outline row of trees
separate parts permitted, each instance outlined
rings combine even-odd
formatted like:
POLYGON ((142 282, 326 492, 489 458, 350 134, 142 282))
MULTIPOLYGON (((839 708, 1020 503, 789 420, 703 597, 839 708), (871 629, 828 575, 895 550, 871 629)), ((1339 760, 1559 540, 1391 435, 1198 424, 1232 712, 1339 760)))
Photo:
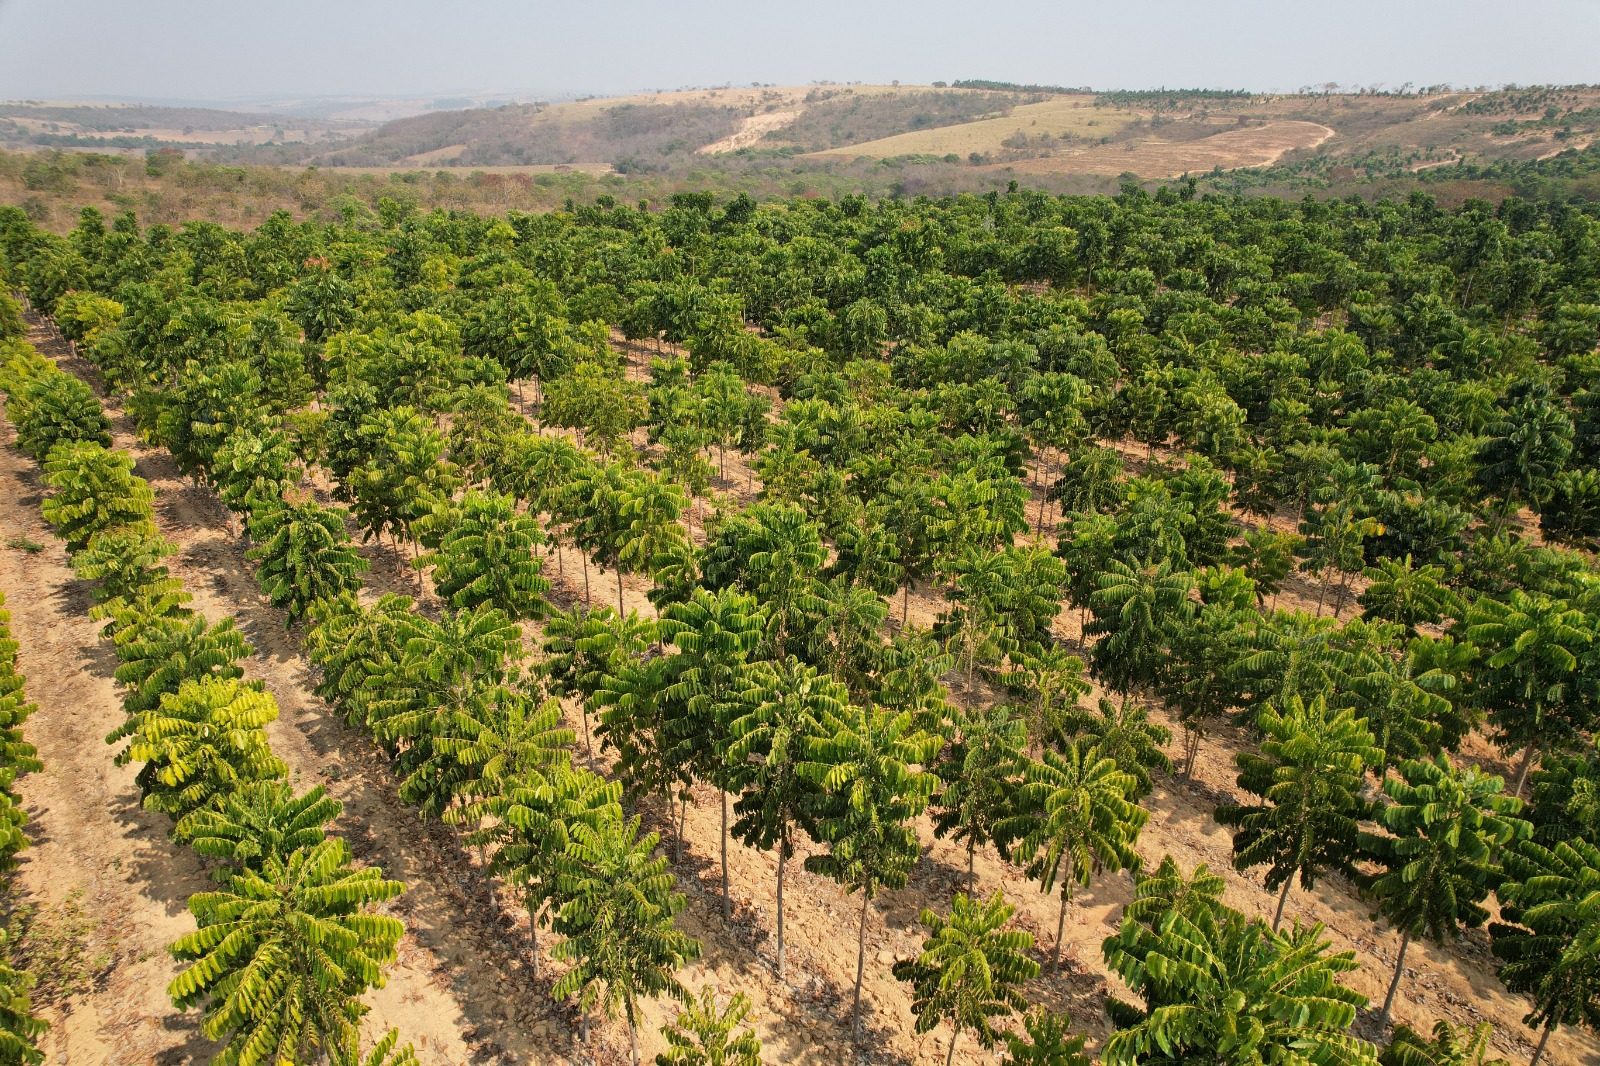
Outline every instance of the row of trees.
MULTIPOLYGON (((221 888, 192 895, 188 904, 199 928, 170 946, 175 957, 189 964, 168 988, 177 1006, 204 1008, 203 1031, 235 1061, 302 1061, 317 1055, 335 1062, 399 1066, 416 1061, 391 1033, 368 1058, 359 1052, 360 994, 383 983, 382 967, 393 960, 402 925, 372 910, 404 889, 374 868, 357 868, 344 841, 325 832, 341 808, 321 787, 299 795, 287 783, 287 767, 272 753, 262 726, 278 716, 271 694, 244 678, 241 663, 252 651, 229 618, 215 625, 185 606, 190 597, 159 561, 174 549, 156 530, 149 485, 132 473, 132 459, 103 445, 104 420, 85 419, 75 400, 55 408, 49 397, 75 396, 75 389, 40 387, 39 380, 68 374, 29 351, 9 365, 6 392, 25 397, 24 416, 35 431, 46 425, 54 443, 44 458, 46 520, 66 543, 79 576, 95 582, 97 616, 118 657, 127 718, 108 738, 121 764, 136 763, 144 805, 173 819, 175 835, 209 860, 221 888)), ((7 746, 32 759, 13 731, 7 746)))
MULTIPOLYGON (((0 592, 0 874, 8 878, 16 865, 18 853, 29 844, 23 829, 28 819, 14 784, 20 775, 43 768, 35 748, 24 739, 21 726, 37 709, 24 692, 24 678, 17 670, 18 644, 10 631, 10 615, 4 606, 4 595, 0 592)), ((43 1057, 36 1043, 47 1025, 32 1012, 29 994, 35 979, 27 970, 0 961, 0 1061, 25 1066, 42 1063, 43 1057)))

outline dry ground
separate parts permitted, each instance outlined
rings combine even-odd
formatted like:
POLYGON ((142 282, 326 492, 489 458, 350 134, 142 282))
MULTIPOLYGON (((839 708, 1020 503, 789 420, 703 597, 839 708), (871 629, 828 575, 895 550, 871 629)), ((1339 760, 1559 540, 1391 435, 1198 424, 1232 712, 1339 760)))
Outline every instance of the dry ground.
POLYGON ((1224 170, 1272 165, 1291 151, 1313 149, 1334 137, 1336 131, 1319 123, 1293 120, 1277 120, 1260 125, 1233 129, 1192 140, 1137 139, 1079 148, 1064 148, 1049 156, 1003 165, 1009 169, 1028 174, 1047 173, 1135 174, 1148 178, 1177 176, 1220 168, 1224 170))

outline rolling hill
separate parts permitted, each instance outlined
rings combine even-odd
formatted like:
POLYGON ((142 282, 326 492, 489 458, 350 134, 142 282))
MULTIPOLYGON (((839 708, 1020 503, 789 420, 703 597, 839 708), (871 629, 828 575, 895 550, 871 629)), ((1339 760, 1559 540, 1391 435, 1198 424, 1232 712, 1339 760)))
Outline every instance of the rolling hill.
POLYGON ((1132 175, 1148 180, 1221 170, 1335 160, 1356 169, 1380 164, 1398 172, 1455 162, 1535 159, 1586 146, 1600 133, 1600 88, 1580 87, 1388 94, 1255 94, 1191 91, 1093 92, 996 87, 832 85, 711 89, 437 112, 400 119, 340 141, 236 149, 240 161, 376 167, 611 166, 624 173, 664 172, 712 164, 718 156, 783 156, 803 166, 848 160, 885 161, 902 165, 936 161, 1024 175, 1132 175))

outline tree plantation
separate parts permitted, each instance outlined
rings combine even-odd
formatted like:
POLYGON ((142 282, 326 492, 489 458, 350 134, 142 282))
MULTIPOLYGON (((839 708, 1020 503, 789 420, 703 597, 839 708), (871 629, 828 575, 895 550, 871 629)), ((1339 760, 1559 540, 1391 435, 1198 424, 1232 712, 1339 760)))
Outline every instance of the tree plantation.
MULTIPOLYGON (((396 1066, 457 1056, 407 1029, 420 952, 464 1005, 450 1024, 478 1061, 715 1064, 863 1062, 1251 1066, 1600 1061, 1600 472, 1600 209, 1575 202, 1283 201, 1197 196, 1188 184, 1116 195, 754 201, 695 193, 628 207, 609 198, 545 214, 424 213, 399 200, 236 232, 202 219, 174 227, 86 210, 64 235, 0 206, 0 382, 16 506, 58 537, 6 562, 11 602, 49 596, 38 573, 54 553, 71 563, 66 609, 92 617, 121 708, 93 706, 106 774, 126 769, 165 863, 193 862, 207 880, 181 895, 164 998, 201 1059, 219 1063, 396 1066), (175 507, 202 499, 234 564, 199 559, 175 507), (429 920, 410 883, 445 884, 487 927, 429 920), (357 757, 383 786, 361 805, 336 798, 357 757)), ((0 848, 14 866, 31 775, 51 775, 24 735, 69 707, 14 668, 45 627, 0 626, 0 848)), ((38 1062, 74 1001, 32 1002, 27 935, 0 956, 0 1062, 38 1062)))

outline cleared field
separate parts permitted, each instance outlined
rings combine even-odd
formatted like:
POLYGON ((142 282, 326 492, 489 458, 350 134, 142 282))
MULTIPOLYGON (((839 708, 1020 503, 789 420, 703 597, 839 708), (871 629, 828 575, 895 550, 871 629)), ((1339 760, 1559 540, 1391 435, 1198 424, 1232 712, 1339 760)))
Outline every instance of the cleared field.
POLYGON ((1008 114, 950 126, 914 131, 850 146, 812 154, 816 156, 865 156, 879 158, 924 154, 931 155, 983 153, 1003 151, 1007 140, 1020 134, 1033 141, 1046 133, 1050 136, 1098 137, 1114 135, 1140 117, 1132 111, 1093 106, 1093 95, 1058 96, 1038 103, 1017 106, 1008 114))
POLYGON ((1188 141, 1141 140, 1061 150, 1054 155, 1007 164, 1010 169, 1025 173, 1135 174, 1145 178, 1170 177, 1220 168, 1229 169, 1271 165, 1290 151, 1314 148, 1335 136, 1337 131, 1316 122, 1288 120, 1232 130, 1188 141))

